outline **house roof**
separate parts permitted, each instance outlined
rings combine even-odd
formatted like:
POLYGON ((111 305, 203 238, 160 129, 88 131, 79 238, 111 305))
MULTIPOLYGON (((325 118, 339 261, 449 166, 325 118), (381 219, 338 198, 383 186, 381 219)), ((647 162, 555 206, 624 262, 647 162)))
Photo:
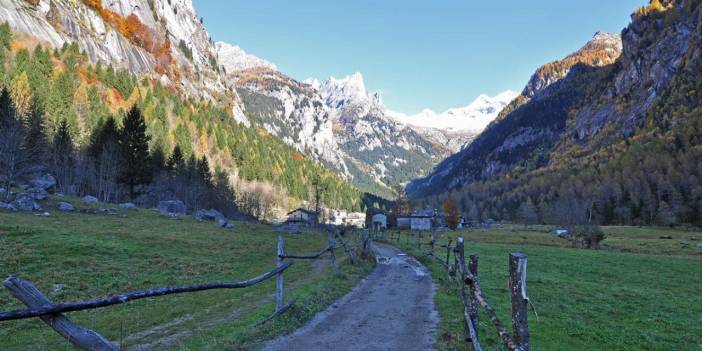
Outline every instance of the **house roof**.
POLYGON ((433 218, 433 216, 425 215, 420 215, 414 214, 412 215, 400 215, 396 218, 433 218))
POLYGON ((314 211, 308 210, 303 208, 299 208, 297 209, 296 209, 287 213, 287 215, 290 215, 294 213, 299 211, 300 212, 304 212, 311 215, 316 215, 316 212, 314 211))

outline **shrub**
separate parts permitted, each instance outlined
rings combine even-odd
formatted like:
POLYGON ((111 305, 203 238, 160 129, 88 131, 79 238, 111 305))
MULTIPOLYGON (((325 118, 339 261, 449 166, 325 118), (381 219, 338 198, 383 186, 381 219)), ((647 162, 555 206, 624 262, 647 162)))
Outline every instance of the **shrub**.
POLYGON ((589 225, 576 225, 567 227, 568 233, 567 238, 572 242, 575 247, 594 249, 598 248, 600 243, 604 240, 606 236, 599 225, 587 224, 589 225))

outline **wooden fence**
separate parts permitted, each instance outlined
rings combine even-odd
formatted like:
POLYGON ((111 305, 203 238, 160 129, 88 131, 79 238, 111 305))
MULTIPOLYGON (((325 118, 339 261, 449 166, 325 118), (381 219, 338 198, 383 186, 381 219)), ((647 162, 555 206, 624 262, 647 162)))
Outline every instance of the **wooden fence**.
MULTIPOLYGON (((498 335, 506 349, 513 351, 528 351, 530 347, 528 320, 528 305, 529 301, 526 291, 527 265, 527 255, 518 252, 509 254, 509 284, 512 318, 512 334, 507 330, 483 294, 478 277, 478 255, 471 255, 466 265, 464 241, 462 237, 457 238, 455 245, 452 250, 452 239, 445 245, 439 245, 438 248, 445 248, 445 260, 442 253, 437 252, 436 233, 432 233, 429 242, 423 243, 423 233, 419 231, 405 236, 405 242, 410 243, 414 240, 411 236, 416 236, 416 245, 419 252, 432 258, 446 268, 449 278, 458 284, 458 292, 462 303, 465 322, 465 339, 471 343, 473 350, 482 351, 477 328, 479 320, 478 316, 479 308, 483 308, 485 313, 495 327, 498 335), (429 252, 422 251, 423 244, 429 245, 429 252), (451 263, 451 255, 452 251, 454 259, 451 263)), ((391 234, 390 238, 400 242, 402 238, 398 230, 395 235, 391 234)))
MULTIPOLYGON (((282 235, 278 236, 277 248, 276 267, 272 270, 250 279, 242 281, 228 282, 213 282, 196 285, 173 286, 132 292, 114 296, 66 303, 54 304, 39 290, 29 281, 13 276, 8 277, 3 283, 12 296, 25 304, 28 308, 0 313, 0 322, 32 318, 39 318, 71 343, 80 349, 94 351, 110 351, 119 350, 119 346, 103 337, 95 331, 84 328, 72 322, 64 314, 66 313, 101 308, 146 298, 208 290, 217 289, 235 289, 249 287, 263 282, 274 277, 277 278, 275 301, 276 305, 273 314, 259 323, 264 323, 285 312, 293 305, 294 300, 283 306, 283 273, 295 263, 290 261, 284 259, 317 259, 329 252, 335 272, 340 272, 334 251, 336 247, 336 239, 346 252, 350 260, 354 265, 357 259, 355 248, 343 240, 337 231, 328 230, 327 247, 317 254, 307 255, 286 254, 282 235)), ((355 247, 364 250, 370 250, 368 234, 359 233, 360 244, 355 247)))

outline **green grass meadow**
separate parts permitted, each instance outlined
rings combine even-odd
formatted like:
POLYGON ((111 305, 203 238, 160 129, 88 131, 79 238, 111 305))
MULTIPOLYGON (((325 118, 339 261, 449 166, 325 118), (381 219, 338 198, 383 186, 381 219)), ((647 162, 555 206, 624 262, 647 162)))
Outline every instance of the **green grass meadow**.
MULTIPOLYGON (((52 214, 48 218, 26 213, 0 212, 0 274, 3 278, 14 274, 31 281, 54 302, 65 302, 112 295, 137 290, 164 286, 248 279, 275 268, 277 234, 273 227, 255 224, 237 223, 234 230, 218 228, 211 222, 197 222, 191 218, 168 219, 151 210, 117 210, 117 215, 77 213, 62 213, 52 209, 53 199, 41 204, 52 214)), ((93 329, 126 349, 201 350, 230 350, 253 349, 262 341, 297 328, 337 298, 349 291, 372 268, 371 264, 352 266, 342 261, 342 275, 336 277, 326 261, 298 261, 284 273, 286 300, 297 299, 296 305, 283 316, 261 326, 255 324, 271 314, 274 308, 275 278, 246 289, 215 290, 146 299, 95 310, 70 313, 69 317, 82 326, 93 329)), ((72 346, 38 319, 0 322, 1 350, 73 350, 72 346)), ((286 251, 304 253, 318 251, 326 245, 326 234, 318 231, 300 234, 285 234, 286 251)), ((25 307, 0 287, 0 310, 6 311, 25 307)), ((343 252, 337 252, 337 257, 345 259, 343 252)))
MULTIPOLYGON (((466 256, 476 253, 479 257, 479 279, 487 300, 496 310, 502 322, 511 331, 510 303, 508 285, 508 253, 519 251, 528 254, 527 292, 539 317, 530 311, 529 320, 532 350, 702 350, 702 250, 695 247, 702 239, 702 233, 661 228, 606 227, 607 238, 598 250, 573 249, 569 242, 547 233, 545 228, 530 228, 516 227, 512 229, 466 230, 441 234, 440 244, 445 244, 448 238, 464 236, 466 256)), ((399 242, 390 241, 416 256, 431 269, 437 288, 435 299, 441 318, 436 345, 439 350, 465 350, 470 348, 463 340, 463 316, 456 283, 450 282, 444 267, 425 256, 418 255, 416 237, 403 233, 399 242)), ((502 350, 494 325, 481 310, 479 328, 480 341, 485 350, 502 350)), ((445 258, 445 249, 440 247, 440 256, 445 258)), ((430 240, 425 232, 424 241, 430 240)))

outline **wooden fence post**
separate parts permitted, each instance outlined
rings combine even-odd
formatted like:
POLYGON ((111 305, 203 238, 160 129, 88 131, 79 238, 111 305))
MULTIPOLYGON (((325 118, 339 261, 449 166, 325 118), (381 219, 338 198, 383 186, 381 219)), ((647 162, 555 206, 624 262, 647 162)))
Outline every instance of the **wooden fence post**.
POLYGON ((469 300, 470 308, 470 318, 473 323, 473 325, 477 328, 479 321, 479 304, 475 295, 475 284, 477 283, 478 275, 478 255, 471 255, 469 263, 469 270, 473 277, 473 280, 470 285, 470 302, 469 300))
POLYGON ((328 245, 330 252, 332 266, 336 274, 340 274, 340 270, 336 260, 334 249, 335 243, 330 230, 328 233, 328 245))
MULTIPOLYGON (((74 345, 84 350, 97 351, 113 351, 120 350, 118 346, 104 338, 95 331, 80 327, 72 322, 62 314, 40 316, 45 323, 74 345)), ((15 277, 10 277, 4 281, 4 285, 14 297, 21 301, 30 308, 44 307, 52 304, 33 284, 15 277)))
POLYGON ((346 243, 341 237, 338 230, 336 230, 335 233, 336 238, 338 239, 345 251, 347 256, 348 256, 352 265, 356 265, 356 261, 354 253, 347 245, 346 243))
POLYGON ((434 256, 435 252, 436 234, 436 232, 434 232, 433 231, 432 236, 430 243, 430 255, 433 256, 434 256))
MULTIPOLYGON (((284 307, 283 302, 283 272, 279 272, 277 275, 277 280, 275 300, 276 302, 276 312, 278 312, 284 307)), ((282 266, 284 260, 283 256, 285 255, 284 245, 284 241, 282 235, 279 235, 277 245, 277 258, 276 262, 278 267, 282 266)))
POLYGON ((418 249, 420 256, 422 253, 422 232, 420 231, 418 231, 417 240, 418 245, 418 249))
POLYGON ((447 269, 450 273, 450 253, 452 241, 450 238, 449 240, 446 247, 446 263, 447 269))
POLYGON ((512 312, 513 337, 519 351, 528 351, 530 348, 529 341, 528 316, 528 300, 526 292, 527 260, 527 255, 520 253, 511 253, 509 256, 509 274, 510 272, 509 285, 511 298, 512 312))

